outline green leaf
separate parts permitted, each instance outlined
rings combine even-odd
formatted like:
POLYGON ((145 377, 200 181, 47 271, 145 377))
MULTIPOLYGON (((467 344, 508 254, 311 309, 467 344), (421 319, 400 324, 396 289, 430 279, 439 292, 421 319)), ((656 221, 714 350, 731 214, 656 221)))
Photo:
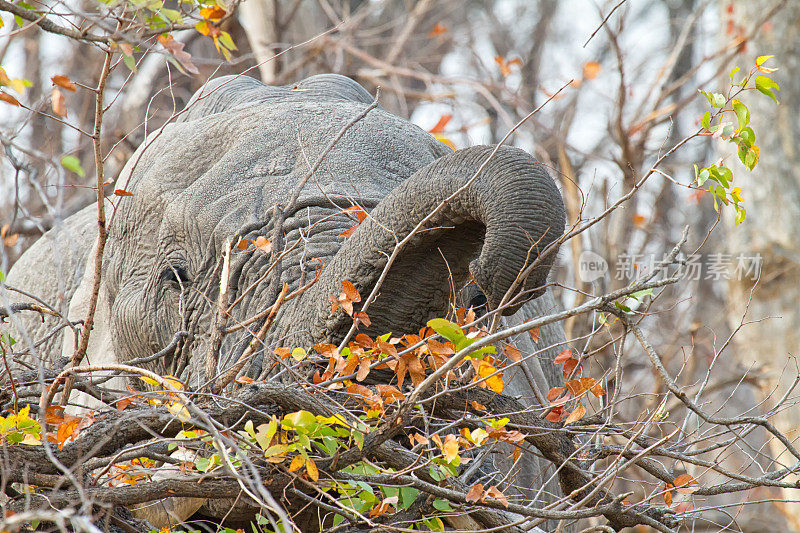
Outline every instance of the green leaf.
POLYGON ((137 69, 135 59, 132 55, 129 55, 123 54, 123 59, 124 63, 126 66, 131 72, 136 73, 137 69))
POLYGON ((727 100, 726 99, 724 95, 719 93, 713 93, 713 99, 712 104, 711 102, 712 107, 716 107, 721 108, 725 106, 727 100))
POLYGON ((441 532, 445 531, 445 527, 443 521, 438 517, 433 517, 431 518, 427 518, 423 520, 424 524, 427 526, 430 531, 441 532))
POLYGON ((710 111, 706 111, 702 118, 701 125, 702 123, 703 128, 708 129, 709 129, 710 125, 711 115, 710 111))
POLYGON ((733 100, 733 110, 737 117, 738 121, 738 129, 741 130, 749 124, 750 118, 750 112, 745 104, 738 100, 733 100))
POLYGON ((745 220, 746 216, 746 209, 740 206, 736 206, 735 225, 736 227, 740 224, 745 220))
POLYGON ((433 329, 436 333, 449 340, 455 342, 465 337, 465 335, 458 325, 441 318, 436 318, 428 321, 427 326, 433 329))
POLYGON ((24 20, 18 15, 14 15, 14 19, 17 25, 21 28, 24 26, 24 20))
POLYGON ((400 497, 399 499, 400 505, 404 510, 408 510, 417 498, 419 494, 419 490, 415 488, 411 487, 400 487, 400 497))
POLYGON ((212 462, 207 458, 199 457, 195 462, 195 466, 199 472, 205 472, 212 466, 212 462))
POLYGON ((232 39, 229 33, 224 31, 220 33, 219 39, 220 43, 226 48, 230 50, 236 50, 237 48, 232 39))
POLYGON ((708 168, 703 168, 697 175, 698 186, 702 186, 709 178, 710 177, 709 170, 708 168))
POLYGON ((451 506, 449 501, 442 499, 436 499, 432 504, 433 507, 438 510, 444 512, 452 512, 453 510, 452 506, 451 506))
POLYGON ((81 177, 85 177, 85 172, 81 165, 80 160, 76 157, 72 155, 66 155, 61 158, 61 165, 65 168, 77 174, 81 177))
POLYGON ((614 302, 615 307, 616 307, 625 313, 628 314, 632 312, 630 308, 630 307, 627 306, 617 301, 614 302))
POLYGON ((638 301, 641 298, 645 296, 653 296, 653 289, 651 288, 650 288, 638 291, 629 294, 629 298, 630 297, 638 301))
POLYGON ((771 89, 780 90, 778 83, 764 75, 758 75, 755 80, 755 86, 758 91, 774 100, 777 104, 778 101, 771 89))

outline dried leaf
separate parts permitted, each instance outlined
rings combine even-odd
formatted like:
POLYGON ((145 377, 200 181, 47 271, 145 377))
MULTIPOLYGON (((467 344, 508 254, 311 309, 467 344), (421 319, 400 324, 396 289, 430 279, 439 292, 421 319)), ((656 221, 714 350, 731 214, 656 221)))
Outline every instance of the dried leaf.
POLYGON ((435 126, 428 130, 429 133, 434 134, 440 134, 444 132, 445 127, 452 118, 452 115, 448 114, 444 114, 439 119, 435 126))
POLYGON ((580 380, 569 380, 564 383, 566 387, 572 395, 576 397, 583 393, 585 390, 580 380))
POLYGON ((482 404, 476 401, 471 401, 471 405, 475 410, 483 412, 487 412, 487 408, 482 404))
POLYGON ((482 499, 484 493, 484 489, 483 484, 479 483, 470 488, 465 498, 467 502, 473 503, 478 501, 482 499))
POLYGON ((371 361, 367 358, 364 358, 360 360, 356 377, 356 381, 363 381, 367 377, 370 372, 370 365, 371 361))
POLYGON ((21 106, 20 102, 17 99, 10 95, 4 92, 0 92, 0 101, 3 101, 9 104, 16 106, 21 106))
POLYGON ((67 111, 65 98, 62 92, 57 88, 53 88, 51 96, 51 103, 53 112, 57 115, 63 117, 67 117, 67 111))
POLYGON ((559 422, 563 416, 564 412, 563 406, 554 406, 550 411, 545 418, 549 421, 555 423, 559 422))
POLYGON ((602 70, 602 66, 598 62, 590 61, 585 63, 583 67, 583 78, 585 79, 592 80, 596 78, 602 70))
POLYGON ((504 354, 513 362, 519 362, 521 359, 521 351, 512 345, 510 344, 506 344, 503 349, 504 354))
POLYGON ((559 365, 572 358, 572 354, 571 349, 565 349, 556 356, 553 362, 555 365, 559 365))
POLYGON ((122 197, 134 196, 134 193, 131 192, 126 190, 120 189, 115 189, 114 191, 114 195, 122 197))
POLYGON ((699 485, 699 482, 692 476, 688 474, 683 474, 676 477, 673 481, 673 485, 677 488, 678 492, 685 494, 689 494, 693 493, 698 489, 690 487, 690 485, 699 485))
POLYGON ((503 493, 495 486, 491 486, 485 491, 483 499, 488 498, 493 498, 498 500, 504 507, 508 507, 509 504, 507 499, 503 493))
POLYGON ((451 434, 446 436, 445 441, 442 447, 442 452, 445 459, 448 463, 452 463, 458 456, 459 448, 460 447, 457 439, 455 435, 451 434))
POLYGON ((565 425, 575 422, 581 419, 586 413, 586 408, 582 404, 578 404, 576 408, 572 411, 565 421, 565 425))
POLYGON ((272 244, 270 240, 263 236, 259 236, 253 241, 256 248, 260 250, 265 253, 270 253, 272 250, 272 244))
POLYGON ((538 343, 540 339, 540 327, 536 327, 529 330, 528 331, 529 334, 531 338, 534 343, 538 343))
POLYGON ((193 62, 190 54, 184 50, 185 44, 182 42, 175 40, 172 35, 164 34, 158 37, 159 42, 175 59, 183 69, 187 72, 195 75, 199 74, 199 70, 193 62))
POLYGON ((431 38, 445 33, 449 30, 444 26, 442 24, 436 23, 433 29, 429 32, 428 37, 431 38))
POLYGON ((565 387, 554 387, 552 388, 551 388, 546 397, 548 401, 552 402, 553 401, 561 395, 565 391, 565 387))
POLYGON ((51 78, 52 83, 66 90, 72 92, 76 92, 77 88, 76 84, 70 80, 67 76, 60 75, 56 75, 51 78))

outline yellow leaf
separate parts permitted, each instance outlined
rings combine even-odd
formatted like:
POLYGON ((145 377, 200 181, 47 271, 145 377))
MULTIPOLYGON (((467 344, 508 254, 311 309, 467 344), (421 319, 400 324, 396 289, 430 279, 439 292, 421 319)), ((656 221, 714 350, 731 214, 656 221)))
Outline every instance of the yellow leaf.
POLYGON ((319 480, 319 475, 317 467, 313 460, 308 458, 305 463, 307 472, 310 479, 315 482, 319 480))
POLYGON ((289 472, 293 472, 301 468, 305 463, 305 458, 301 455, 296 455, 292 460, 288 470, 289 472))
POLYGON ((140 376, 139 379, 140 379, 147 384, 154 386, 158 386, 159 384, 157 381, 151 378, 143 376, 140 376))
POLYGON ((169 412, 171 413, 182 422, 186 422, 190 420, 191 416, 188 410, 182 403, 178 402, 172 402, 168 407, 169 412))

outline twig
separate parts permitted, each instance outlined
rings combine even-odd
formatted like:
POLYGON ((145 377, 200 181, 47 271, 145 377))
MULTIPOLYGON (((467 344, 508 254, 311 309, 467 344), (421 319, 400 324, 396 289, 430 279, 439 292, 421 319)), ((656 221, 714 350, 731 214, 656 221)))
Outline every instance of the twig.
MULTIPOLYGON (((94 275, 90 300, 78 347, 71 358, 71 366, 77 367, 86 355, 90 336, 94 321, 102 275, 103 255, 108 236, 106 222, 105 209, 103 161, 101 139, 103 116, 103 102, 106 83, 111 70, 111 63, 113 51, 109 49, 105 52, 105 56, 99 79, 95 97, 95 112, 94 129, 92 139, 96 171, 96 194, 98 235, 95 252, 94 263, 94 275)), ((65 383, 62 398, 62 405, 67 403, 75 379, 70 375, 65 383)), ((55 381, 47 394, 47 400, 45 406, 49 404, 56 393, 59 381, 55 381)))

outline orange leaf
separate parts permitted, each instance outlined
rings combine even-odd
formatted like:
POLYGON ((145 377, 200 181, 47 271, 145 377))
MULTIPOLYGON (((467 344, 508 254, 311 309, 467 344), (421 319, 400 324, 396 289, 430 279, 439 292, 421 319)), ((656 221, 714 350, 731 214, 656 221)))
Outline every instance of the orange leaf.
POLYGON ((563 375, 564 379, 568 379, 576 368, 578 366, 579 360, 574 358, 569 358, 564 364, 562 375, 563 375))
POLYGON ((602 66, 597 62, 591 61, 584 64, 583 69, 583 75, 584 79, 592 80, 596 78, 602 70, 602 66))
POLYGON ((15 106, 19 106, 21 105, 17 99, 10 95, 4 92, 0 92, 0 100, 15 106))
POLYGON ((237 378, 236 377, 235 382, 241 384, 250 384, 255 382, 256 381, 252 378, 248 376, 241 376, 237 378))
POLYGON ((521 351, 512 345, 510 344, 506 344, 503 349, 503 351, 510 360, 514 362, 519 362, 521 359, 521 351))
POLYGON ((248 239, 242 238, 241 238, 237 244, 236 248, 241 251, 244 251, 248 246, 248 239))
POLYGON ((62 92, 57 88, 53 88, 51 98, 51 103, 53 111, 57 116, 66 117, 67 113, 65 98, 62 92))
POLYGON ((470 488, 465 498, 467 502, 473 503, 479 501, 483 497, 484 491, 483 484, 479 483, 470 488))
POLYGON ((347 280, 342 280, 341 282, 343 286, 343 294, 352 302, 360 302, 361 298, 359 293, 353 284, 353 283, 347 280))
POLYGON ((354 319, 358 319, 360 324, 362 324, 367 327, 370 327, 371 323, 371 321, 369 317, 366 312, 362 311, 360 311, 356 313, 355 312, 354 319))
POLYGON ((550 412, 546 415, 546 419, 551 422, 556 423, 560 421, 563 415, 564 411, 563 406, 557 406, 552 408, 550 412))
POLYGON ((471 405, 474 409, 478 411, 487 412, 487 408, 482 404, 476 401, 471 401, 471 405))
POLYGON ((642 228, 647 220, 645 216, 640 214, 635 214, 633 217, 633 224, 638 228, 642 228))
POLYGON ((437 23, 428 35, 429 38, 437 36, 445 33, 449 30, 444 26, 438 23, 437 23))
POLYGON ((271 252, 272 248, 272 243, 266 237, 260 236, 255 239, 254 243, 255 247, 261 250, 262 252, 267 253, 271 252))
POLYGON ((126 409, 132 402, 133 404, 133 399, 131 398, 121 398, 117 400, 116 399, 115 406, 118 411, 122 411, 126 409))
MULTIPOLYGON (((64 407, 56 405, 52 405, 46 408, 46 424, 58 425, 63 423, 64 407)), ((0 236, 2 236, 2 232, 0 232, 0 236)))
POLYGON ((507 499, 503 493, 495 486, 492 486, 485 490, 484 496, 482 500, 488 497, 491 498, 497 499, 504 507, 508 507, 509 504, 507 499))
POLYGON ((220 7, 215 5, 210 7, 203 8, 200 10, 200 14, 203 18, 208 20, 217 21, 224 17, 226 13, 224 9, 220 7))
POLYGON ((366 358, 361 359, 359 363, 358 370, 356 376, 356 381, 363 381, 368 375, 370 371, 370 359, 366 358))
POLYGON ((581 382, 577 380, 569 380, 564 383, 566 387, 573 396, 579 396, 585 390, 581 382))
POLYGON ((586 413, 586 408, 582 404, 578 404, 576 408, 572 411, 565 421, 565 425, 575 422, 581 419, 586 413))
POLYGON ((384 399, 388 401, 399 400, 404 400, 405 396, 400 390, 395 387, 391 385, 381 384, 377 384, 376 388, 378 392, 384 399))
POLYGON ((555 365, 559 365, 572 358, 572 354, 571 349, 565 349, 556 356, 553 362, 555 365))
POLYGON ((448 114, 443 114, 439 120, 428 132, 432 134, 440 134, 444 132, 445 127, 452 118, 452 115, 448 114))
POLYGON ((529 330, 528 331, 529 334, 534 343, 538 343, 540 339, 540 327, 536 327, 529 330))
POLYGON ((81 419, 70 415, 67 415, 64 422, 59 425, 57 433, 57 440, 59 444, 59 450, 61 450, 68 439, 69 440, 73 435, 77 436, 78 429, 81 419))
POLYGON ((694 478, 688 474, 683 474, 676 477, 673 481, 673 485, 677 488, 678 492, 685 494, 689 494, 693 493, 696 489, 690 487, 689 485, 697 485, 700 483, 694 478))
POLYGON ((551 388, 547 395, 547 400, 551 402, 553 401, 561 395, 565 391, 565 387, 554 387, 552 388, 551 388))
POLYGON ((120 189, 115 189, 114 191, 114 195, 122 197, 133 196, 135 194, 131 192, 126 190, 120 189))
POLYGON ((62 88, 71 92, 75 92, 77 88, 76 84, 70 80, 67 76, 60 75, 56 75, 51 78, 52 83, 62 88))
POLYGON ((442 447, 442 452, 445 459, 449 464, 458 457, 459 448, 459 444, 455 436, 456 435, 449 434, 446 438, 444 443, 442 447))
POLYGON ((672 490, 668 490, 673 486, 669 484, 666 484, 666 490, 663 495, 664 502, 665 502, 668 507, 672 505, 673 502, 672 497, 672 490))

